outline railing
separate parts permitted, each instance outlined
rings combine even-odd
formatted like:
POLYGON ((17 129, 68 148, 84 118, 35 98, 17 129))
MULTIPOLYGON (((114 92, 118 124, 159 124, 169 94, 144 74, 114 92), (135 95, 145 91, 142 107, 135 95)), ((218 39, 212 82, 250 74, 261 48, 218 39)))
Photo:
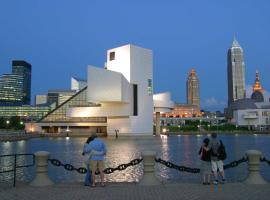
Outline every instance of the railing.
POLYGON ((8 168, 12 167, 12 169, 4 170, 3 171, 0 167, 0 174, 4 173, 8 173, 13 172, 13 187, 17 186, 16 185, 16 171, 18 168, 31 167, 35 165, 35 158, 34 154, 9 154, 5 155, 0 155, 0 159, 4 158, 8 158, 9 157, 13 158, 13 167, 11 166, 6 166, 3 168, 8 168), (19 165, 17 164, 18 158, 19 157, 21 156, 32 156, 32 163, 30 164, 23 165, 19 165))

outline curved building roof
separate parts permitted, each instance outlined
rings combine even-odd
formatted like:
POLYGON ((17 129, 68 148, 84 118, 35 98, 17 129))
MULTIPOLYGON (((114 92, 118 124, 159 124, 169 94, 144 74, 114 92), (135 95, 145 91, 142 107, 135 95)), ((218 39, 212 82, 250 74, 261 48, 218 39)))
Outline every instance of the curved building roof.
POLYGON ((253 92, 251 96, 251 99, 255 100, 257 102, 264 102, 264 97, 262 93, 263 92, 261 92, 258 90, 257 90, 253 92))

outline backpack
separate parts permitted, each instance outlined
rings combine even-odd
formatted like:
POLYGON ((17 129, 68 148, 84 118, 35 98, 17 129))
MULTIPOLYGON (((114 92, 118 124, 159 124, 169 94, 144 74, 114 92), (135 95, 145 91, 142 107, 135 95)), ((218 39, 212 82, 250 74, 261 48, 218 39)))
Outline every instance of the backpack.
POLYGON ((221 160, 225 160, 227 157, 226 150, 224 145, 222 141, 220 139, 220 145, 218 149, 218 159, 221 160))

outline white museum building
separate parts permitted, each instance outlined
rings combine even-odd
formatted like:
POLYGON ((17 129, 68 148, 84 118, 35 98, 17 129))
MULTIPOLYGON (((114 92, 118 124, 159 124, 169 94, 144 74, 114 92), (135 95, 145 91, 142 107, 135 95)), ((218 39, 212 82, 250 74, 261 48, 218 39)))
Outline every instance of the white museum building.
POLYGON ((107 51, 107 61, 104 68, 92 66, 88 66, 87 86, 81 89, 69 99, 58 106, 38 121, 34 123, 26 123, 26 130, 30 132, 59 133, 66 132, 72 134, 88 134, 95 131, 99 134, 114 135, 116 131, 121 135, 153 135, 153 112, 159 118, 160 112, 169 112, 175 104, 170 100, 170 93, 158 94, 153 98, 153 56, 151 50, 128 44, 117 48, 111 49, 107 51))

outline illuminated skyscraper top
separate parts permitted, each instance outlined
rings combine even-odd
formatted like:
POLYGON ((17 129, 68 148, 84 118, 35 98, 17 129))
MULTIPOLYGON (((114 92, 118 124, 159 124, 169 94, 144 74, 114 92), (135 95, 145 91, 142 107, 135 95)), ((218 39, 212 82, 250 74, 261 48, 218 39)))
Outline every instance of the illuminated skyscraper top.
POLYGON ((200 109, 200 97, 199 80, 194 69, 192 69, 188 76, 186 84, 187 100, 187 104, 191 105, 195 105, 199 107, 197 108, 200 109))
POLYGON ((245 66, 243 54, 243 50, 235 37, 234 39, 231 47, 228 51, 227 60, 227 69, 228 89, 228 105, 234 101, 238 99, 242 99, 245 98, 245 66))
POLYGON ((260 72, 256 71, 256 75, 255 82, 253 86, 253 92, 258 91, 263 92, 263 89, 260 82, 259 73, 260 72))

